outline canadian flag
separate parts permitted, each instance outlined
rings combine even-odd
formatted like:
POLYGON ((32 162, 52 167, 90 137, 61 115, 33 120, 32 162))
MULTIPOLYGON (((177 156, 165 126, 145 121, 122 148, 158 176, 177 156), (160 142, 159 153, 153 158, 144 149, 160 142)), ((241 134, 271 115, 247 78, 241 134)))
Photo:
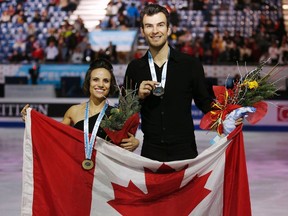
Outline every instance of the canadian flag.
POLYGON ((72 127, 64 125, 29 108, 27 115, 24 138, 23 177, 21 216, 31 215, 38 216, 84 216, 88 215, 107 216, 121 215, 128 216, 186 216, 190 215, 201 216, 251 216, 251 210, 249 190, 242 132, 242 128, 238 127, 228 136, 222 138, 203 152, 195 159, 163 163, 145 158, 121 148, 97 137, 92 156, 95 166, 89 171, 84 170, 81 164, 85 157, 83 139, 83 132, 72 127))

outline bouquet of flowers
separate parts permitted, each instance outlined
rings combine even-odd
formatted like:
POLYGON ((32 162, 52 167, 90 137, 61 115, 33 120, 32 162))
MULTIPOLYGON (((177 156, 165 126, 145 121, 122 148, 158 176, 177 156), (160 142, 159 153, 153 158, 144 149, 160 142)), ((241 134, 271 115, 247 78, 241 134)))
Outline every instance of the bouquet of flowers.
POLYGON ((276 75, 276 66, 271 69, 267 74, 262 75, 261 73, 263 68, 267 61, 265 61, 258 66, 254 69, 248 72, 238 80, 234 81, 234 85, 232 89, 228 89, 224 86, 213 86, 213 90, 215 95, 215 99, 212 105, 213 110, 205 114, 201 120, 200 124, 200 128, 207 130, 216 129, 218 134, 222 135, 223 131, 223 122, 228 114, 237 109, 241 107, 252 107, 256 108, 256 112, 247 114, 247 121, 252 124, 255 124, 263 118, 267 112, 267 104, 263 100, 270 98, 276 95, 277 88, 276 87, 275 82, 271 82, 271 77, 276 75))
POLYGON ((140 119, 139 112, 141 108, 138 97, 135 91, 128 89, 121 88, 120 91, 119 102, 118 106, 111 109, 110 116, 105 116, 101 122, 101 126, 114 144, 119 145, 124 138, 128 138, 128 132, 135 135, 138 127, 140 123, 140 119))

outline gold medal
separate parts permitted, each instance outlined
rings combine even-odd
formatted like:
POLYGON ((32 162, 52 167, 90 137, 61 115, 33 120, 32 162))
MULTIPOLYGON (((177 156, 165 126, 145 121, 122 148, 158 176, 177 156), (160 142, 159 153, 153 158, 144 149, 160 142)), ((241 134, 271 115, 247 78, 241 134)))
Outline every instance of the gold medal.
POLYGON ((94 165, 93 161, 89 159, 85 159, 82 163, 82 165, 83 169, 88 170, 92 169, 94 166, 94 165))

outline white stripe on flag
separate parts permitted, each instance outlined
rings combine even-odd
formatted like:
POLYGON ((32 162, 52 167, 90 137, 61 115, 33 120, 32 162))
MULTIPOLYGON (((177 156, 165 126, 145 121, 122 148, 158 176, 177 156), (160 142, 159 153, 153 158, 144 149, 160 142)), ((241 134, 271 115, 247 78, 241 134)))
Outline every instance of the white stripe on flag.
MULTIPOLYGON (((120 215, 115 209, 110 206, 107 202, 115 199, 114 195, 114 191, 111 183, 117 184, 127 188, 130 181, 132 181, 143 193, 147 193, 145 178, 144 167, 145 167, 155 172, 163 163, 151 160, 125 150, 112 144, 107 142, 101 138, 97 138, 95 149, 97 150, 96 159, 96 167, 94 175, 93 192, 92 198, 91 215, 98 215, 100 211, 104 215, 120 215)), ((181 187, 185 186, 189 182, 197 175, 200 177, 211 171, 212 172, 204 188, 211 190, 211 192, 193 211, 190 215, 210 215, 209 213, 213 212, 213 215, 222 215, 223 199, 223 181, 225 162, 225 151, 228 144, 227 138, 225 137, 204 151, 195 159, 170 162, 164 163, 167 165, 176 170, 183 169, 184 165, 188 165, 182 182, 181 187)))
POLYGON ((22 186, 23 190, 24 188, 26 189, 22 191, 22 202, 21 215, 24 216, 32 216, 33 196, 34 189, 33 172, 33 153, 32 146, 31 125, 31 108, 28 108, 27 111, 26 119, 25 123, 26 125, 24 133, 23 146, 23 167, 22 171, 23 175, 22 186))

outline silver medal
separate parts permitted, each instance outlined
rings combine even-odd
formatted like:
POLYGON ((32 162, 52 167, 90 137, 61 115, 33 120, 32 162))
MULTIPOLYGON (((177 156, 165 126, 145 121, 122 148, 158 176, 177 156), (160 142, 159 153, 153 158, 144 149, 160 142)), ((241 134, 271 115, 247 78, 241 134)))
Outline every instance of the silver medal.
POLYGON ((153 91, 153 95, 158 96, 162 96, 164 93, 164 88, 161 86, 157 86, 153 91))

